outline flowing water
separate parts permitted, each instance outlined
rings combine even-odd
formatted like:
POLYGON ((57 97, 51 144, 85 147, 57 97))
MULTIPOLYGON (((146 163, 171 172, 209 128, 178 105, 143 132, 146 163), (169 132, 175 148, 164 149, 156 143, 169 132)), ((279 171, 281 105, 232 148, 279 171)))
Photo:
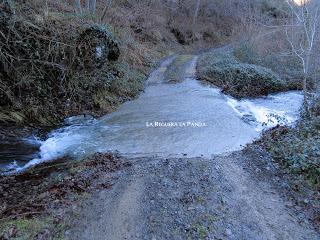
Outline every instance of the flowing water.
MULTIPOLYGON (((241 149, 246 144, 259 136, 262 130, 280 124, 290 124, 297 120, 302 100, 302 94, 298 92, 281 93, 263 98, 238 101, 221 93, 219 89, 207 86, 194 79, 197 58, 193 57, 185 71, 184 80, 180 83, 168 83, 164 77, 166 70, 174 58, 166 59, 159 68, 150 75, 145 91, 138 99, 125 103, 115 112, 98 119, 75 117, 67 119, 67 126, 50 133, 47 140, 40 142, 40 148, 36 157, 27 153, 22 157, 13 151, 11 159, 1 155, 2 171, 12 169, 21 170, 32 165, 51 160, 64 156, 79 158, 96 152, 117 151, 126 155, 158 155, 166 157, 173 156, 181 156, 194 157, 198 156, 209 157, 213 155, 241 149)), ((10 150, 6 154, 10 154, 10 150)))

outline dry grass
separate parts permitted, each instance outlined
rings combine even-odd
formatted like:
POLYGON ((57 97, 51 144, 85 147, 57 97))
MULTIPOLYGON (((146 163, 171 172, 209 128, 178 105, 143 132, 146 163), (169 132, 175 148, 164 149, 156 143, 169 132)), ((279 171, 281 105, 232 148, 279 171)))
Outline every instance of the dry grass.
POLYGON ((105 24, 100 24, 99 28, 106 29, 106 33, 110 34, 110 38, 121 39, 121 49, 122 55, 117 64, 105 61, 98 66, 88 66, 87 59, 80 55, 82 51, 78 46, 83 45, 79 40, 88 27, 97 25, 96 21, 91 15, 84 15, 80 16, 75 14, 70 4, 53 1, 49 1, 47 6, 41 1, 35 0, 26 4, 2 2, 0 6, 3 11, 1 18, 1 40, 0 93, 1 97, 0 104, 1 111, 0 122, 22 124, 35 122, 46 125, 54 124, 67 116, 87 112, 99 115, 112 110, 117 104, 136 96, 143 87, 143 80, 150 70, 156 60, 162 55, 160 51, 155 50, 131 36, 131 32, 127 29, 118 27, 121 31, 115 31, 115 27, 111 27, 105 24))

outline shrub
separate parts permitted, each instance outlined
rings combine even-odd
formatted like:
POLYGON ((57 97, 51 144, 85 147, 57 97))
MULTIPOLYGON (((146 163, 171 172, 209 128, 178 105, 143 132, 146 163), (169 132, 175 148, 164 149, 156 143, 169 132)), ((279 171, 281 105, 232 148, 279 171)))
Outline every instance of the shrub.
POLYGON ((280 127, 273 129, 265 133, 260 143, 272 156, 278 163, 290 171, 291 173, 303 176, 308 181, 310 185, 316 188, 320 187, 320 117, 316 117, 312 119, 300 121, 298 125, 294 128, 280 127))
POLYGON ((241 62, 245 63, 254 64, 261 64, 262 61, 258 53, 253 49, 254 48, 248 45, 250 44, 239 44, 238 46, 234 48, 233 53, 236 59, 241 62))
POLYGON ((120 63, 119 57, 120 53, 120 45, 118 39, 108 26, 94 24, 89 20, 85 20, 74 16, 52 13, 47 16, 29 14, 30 6, 20 4, 18 10, 13 11, 11 6, 7 4, 0 4, 0 46, 0 123, 21 123, 34 122, 49 125, 56 123, 67 116, 89 111, 93 114, 99 115, 105 112, 115 103, 120 103, 126 99, 136 96, 142 87, 142 74, 134 70, 130 70, 126 64, 120 63), (96 104, 97 98, 102 92, 107 94, 103 99, 96 104), (104 100, 111 97, 116 100, 111 102, 104 100))
MULTIPOLYGON (((266 47, 259 46, 255 46, 255 44, 250 42, 238 44, 233 50, 233 53, 236 59, 241 62, 246 63, 259 65, 270 69, 277 74, 284 80, 288 90, 302 90, 302 83, 301 79, 303 79, 302 68, 300 60, 294 56, 287 56, 283 57, 280 54, 273 52, 277 50, 271 50, 266 47), (261 47, 263 49, 257 49, 261 47)), ((315 87, 315 77, 310 77, 308 80, 308 88, 312 91, 315 87)))
POLYGON ((310 114, 302 114, 302 117, 295 127, 279 127, 266 131, 263 135, 261 139, 256 142, 258 144, 268 151, 272 156, 283 168, 287 170, 299 179, 301 175, 310 185, 316 189, 320 190, 320 97, 314 99, 310 105, 310 114))
POLYGON ((221 88, 226 93, 238 98, 247 97, 254 97, 285 90, 285 85, 278 75, 273 72, 269 69, 259 66, 253 64, 239 63, 231 53, 208 53, 202 55, 199 60, 197 68, 197 77, 202 80, 208 81, 221 88))

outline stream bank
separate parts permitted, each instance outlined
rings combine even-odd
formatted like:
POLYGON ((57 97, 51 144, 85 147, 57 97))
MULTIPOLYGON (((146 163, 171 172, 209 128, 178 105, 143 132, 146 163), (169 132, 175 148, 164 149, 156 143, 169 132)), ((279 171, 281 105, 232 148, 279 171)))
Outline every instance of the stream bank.
MULTIPOLYGON (((218 89, 203 85, 194 79, 196 58, 191 58, 188 64, 181 62, 185 67, 183 82, 173 83, 164 78, 165 72, 173 59, 169 58, 150 76, 146 90, 139 98, 124 104, 115 112, 100 119, 90 119, 81 124, 72 124, 67 127, 53 131, 51 136, 41 144, 45 163, 33 166, 25 172, 29 179, 36 178, 38 182, 23 189, 32 191, 32 202, 37 203, 37 199, 51 199, 48 203, 56 203, 55 197, 59 198, 58 203, 71 203, 67 206, 60 205, 61 212, 49 208, 49 213, 61 215, 53 221, 61 227, 50 222, 43 233, 49 238, 58 228, 64 238, 71 239, 87 236, 96 239, 104 239, 107 233, 111 240, 126 237, 139 240, 141 236, 180 239, 187 237, 194 239, 204 239, 211 237, 238 239, 247 235, 254 239, 268 238, 303 239, 306 233, 309 239, 317 239, 318 235, 307 221, 302 220, 309 214, 299 216, 290 206, 297 207, 292 199, 288 199, 267 179, 256 180, 250 173, 260 176, 261 171, 251 164, 262 160, 268 154, 247 155, 245 151, 235 151, 243 148, 241 141, 245 144, 251 141, 260 134, 259 126, 264 126, 264 122, 255 117, 252 121, 244 121, 251 115, 272 113, 270 106, 280 107, 279 112, 285 117, 299 113, 299 106, 295 109, 284 109, 283 99, 288 103, 288 98, 265 98, 243 102, 233 99, 239 106, 230 106, 230 97, 222 94, 218 89), (179 123, 206 120, 209 128, 193 127, 187 124, 183 127, 148 127, 145 121, 166 123, 175 122, 179 123), (108 149, 114 143, 114 149, 119 149, 124 156, 110 154, 100 154, 91 156, 88 161, 85 155, 108 149), (42 166, 49 177, 43 177, 38 171, 42 166), (50 164, 58 166, 53 172, 47 171, 50 164), (39 180, 43 185, 42 192, 38 192, 39 180), (53 161, 59 156, 62 164, 59 170, 59 161, 53 161), (268 107, 261 108, 258 104, 268 103, 268 107), (74 161, 70 156, 74 156, 83 161, 74 161), (111 183, 107 181, 111 178, 114 185, 110 190, 111 183), (100 182, 107 190, 98 187, 100 182), (85 198, 79 199, 83 192, 85 198)), ((19 214, 27 209, 31 222, 47 215, 46 211, 29 211, 32 207, 28 206, 24 209, 17 209, 18 215, 9 203, 2 212, 14 220, 2 225, 5 234, 24 234, 19 223, 19 219, 28 220, 19 214)), ((19 185, 4 176, 3 180, 13 196, 19 191, 19 185)), ((30 195, 29 191, 20 200, 27 200, 30 195)), ((297 100, 295 94, 292 99, 297 100)))
POLYGON ((50 132, 47 139, 40 141, 39 155, 27 162, 19 162, 14 170, 21 171, 34 165, 66 156, 76 159, 80 159, 98 152, 117 151, 125 155, 175 157, 183 156, 194 157, 210 157, 214 155, 239 150, 248 143, 259 137, 261 130, 280 124, 292 124, 298 117, 302 99, 301 92, 290 92, 254 99, 248 99, 240 101, 224 94, 217 88, 202 84, 195 79, 197 60, 197 56, 181 55, 182 56, 168 58, 152 73, 146 83, 146 89, 138 98, 125 103, 116 111, 98 119, 90 118, 79 118, 75 117, 68 119, 68 125, 50 132), (176 67, 175 77, 172 71, 172 63, 176 67), (181 79, 175 82, 171 79, 181 79))

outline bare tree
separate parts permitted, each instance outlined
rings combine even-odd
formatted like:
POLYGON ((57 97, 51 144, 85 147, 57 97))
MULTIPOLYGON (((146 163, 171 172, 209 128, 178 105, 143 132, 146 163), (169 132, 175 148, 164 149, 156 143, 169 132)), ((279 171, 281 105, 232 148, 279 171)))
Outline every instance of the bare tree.
POLYGON ((44 14, 47 18, 49 14, 48 0, 45 1, 45 7, 44 14))
POLYGON ((92 0, 86 0, 85 3, 85 7, 89 12, 90 6, 90 1, 92 0))
POLYGON ((285 26, 287 39, 291 47, 292 53, 299 58, 302 66, 303 78, 303 84, 304 98, 306 104, 307 102, 307 80, 309 76, 310 72, 311 57, 316 43, 319 39, 319 14, 320 2, 317 0, 299 0, 302 2, 298 2, 295 0, 287 0, 288 5, 289 5, 292 17, 291 23, 285 26))
POLYGON ((192 32, 194 35, 196 22, 197 19, 200 6, 201 0, 196 0, 196 5, 193 17, 192 26, 192 32))
POLYGON ((95 15, 96 11, 96 0, 86 0, 85 3, 85 7, 87 11, 88 12, 94 15, 95 15))
POLYGON ((91 0, 90 3, 89 9, 91 13, 91 14, 95 15, 96 11, 96 0, 91 0))
POLYGON ((112 4, 112 0, 107 0, 106 3, 106 5, 102 13, 100 20, 100 22, 103 22, 104 19, 108 10, 112 4))
POLYGON ((76 11, 78 14, 82 14, 82 11, 81 0, 75 0, 75 5, 76 11))

